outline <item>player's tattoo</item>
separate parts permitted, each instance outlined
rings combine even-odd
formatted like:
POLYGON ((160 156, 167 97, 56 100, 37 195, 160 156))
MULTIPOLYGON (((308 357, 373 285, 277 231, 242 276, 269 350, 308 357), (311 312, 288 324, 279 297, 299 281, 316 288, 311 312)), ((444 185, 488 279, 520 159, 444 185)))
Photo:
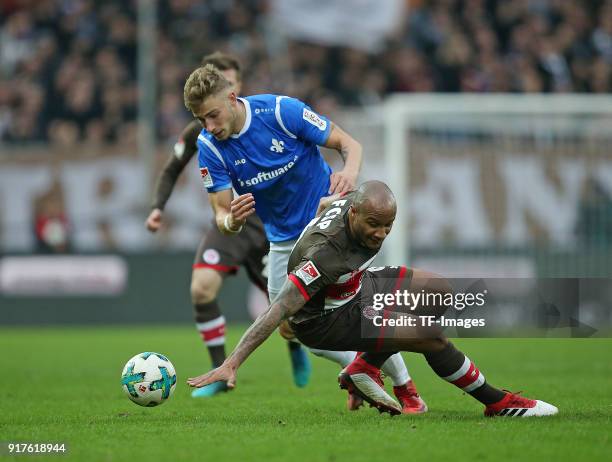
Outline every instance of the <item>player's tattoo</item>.
POLYGON ((227 360, 239 365, 262 343, 270 336, 283 320, 288 318, 296 313, 301 309, 305 302, 304 298, 297 287, 291 281, 286 280, 279 294, 273 301, 267 311, 258 317, 245 333, 234 351, 227 360))

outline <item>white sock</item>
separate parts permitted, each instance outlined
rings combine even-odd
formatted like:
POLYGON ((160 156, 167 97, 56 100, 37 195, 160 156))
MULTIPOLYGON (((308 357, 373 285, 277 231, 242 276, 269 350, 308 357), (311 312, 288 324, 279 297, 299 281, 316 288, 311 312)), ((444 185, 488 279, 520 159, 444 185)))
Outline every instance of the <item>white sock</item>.
POLYGON ((322 357, 339 364, 344 368, 354 360, 356 356, 356 352, 352 351, 337 351, 323 350, 310 348, 309 351, 317 356, 322 357))
POLYGON ((393 386, 399 386, 404 385, 411 379, 404 361, 400 353, 396 353, 388 358, 383 364, 381 368, 384 374, 392 380, 393 386))

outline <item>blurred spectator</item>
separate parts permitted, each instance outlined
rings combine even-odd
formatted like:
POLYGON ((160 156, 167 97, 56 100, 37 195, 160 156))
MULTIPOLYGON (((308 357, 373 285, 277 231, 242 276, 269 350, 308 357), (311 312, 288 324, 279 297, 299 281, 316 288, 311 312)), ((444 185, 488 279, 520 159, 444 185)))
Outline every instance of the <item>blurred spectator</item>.
MULTIPOLYGON (((612 0, 577 2, 554 0, 410 0, 402 28, 394 33, 385 50, 377 54, 336 47, 288 41, 276 35, 270 16, 270 0, 212 1, 190 0, 159 0, 157 57, 158 99, 158 138, 173 140, 189 115, 180 104, 184 80, 203 55, 217 49, 236 54, 245 65, 245 94, 270 91, 291 94, 321 107, 376 104, 389 92, 610 92, 612 88, 612 0)), ((137 114, 137 1, 51 0, 25 1, 0 1, 0 142, 21 143, 50 141, 64 145, 81 142, 109 144, 128 134, 137 114)))
POLYGON ((70 227, 65 213, 61 186, 56 182, 51 189, 37 201, 34 223, 37 252, 41 253, 65 253, 70 251, 70 227))

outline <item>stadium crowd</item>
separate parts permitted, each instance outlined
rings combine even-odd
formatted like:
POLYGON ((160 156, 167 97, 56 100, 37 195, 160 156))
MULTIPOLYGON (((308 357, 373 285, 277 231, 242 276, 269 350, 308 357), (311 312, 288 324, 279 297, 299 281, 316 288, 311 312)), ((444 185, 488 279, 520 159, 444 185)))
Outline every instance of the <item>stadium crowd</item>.
MULTIPOLYGON (((610 92, 612 88, 612 2, 607 0, 575 2, 563 0, 410 0, 400 28, 392 33, 383 52, 371 55, 358 50, 293 42, 276 49, 266 37, 271 0, 214 1, 188 0, 159 0, 158 5, 157 69, 158 75, 158 138, 173 139, 190 117, 182 105, 182 88, 186 77, 203 55, 217 49, 235 54, 245 65, 245 94, 260 92, 283 92, 308 101, 325 113, 338 106, 375 104, 388 92, 610 92)), ((3 0, 0 4, 0 142, 16 144, 44 141, 60 144, 80 142, 102 144, 133 137, 138 98, 136 1, 52 0, 3 0)))

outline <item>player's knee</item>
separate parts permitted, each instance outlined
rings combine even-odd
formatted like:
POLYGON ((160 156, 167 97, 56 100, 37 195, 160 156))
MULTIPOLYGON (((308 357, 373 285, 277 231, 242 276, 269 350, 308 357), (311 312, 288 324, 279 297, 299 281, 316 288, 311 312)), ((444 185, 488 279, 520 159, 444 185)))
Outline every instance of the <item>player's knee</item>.
POLYGON ((221 283, 221 277, 218 275, 212 276, 208 274, 202 274, 198 275, 193 275, 190 290, 192 302, 194 305, 199 304, 204 304, 209 303, 216 299, 221 283))

